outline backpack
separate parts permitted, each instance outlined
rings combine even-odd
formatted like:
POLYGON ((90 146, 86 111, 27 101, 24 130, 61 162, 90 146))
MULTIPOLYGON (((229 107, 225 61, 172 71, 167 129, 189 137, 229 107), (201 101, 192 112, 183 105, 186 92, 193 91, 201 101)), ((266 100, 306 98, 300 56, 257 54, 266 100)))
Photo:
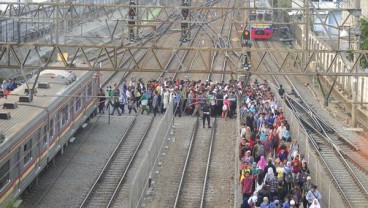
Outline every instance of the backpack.
POLYGON ((258 195, 257 202, 254 204, 258 207, 260 207, 263 201, 263 195, 258 195))
POLYGON ((292 172, 291 171, 285 174, 285 178, 284 179, 286 183, 292 183, 293 181, 292 172))
POLYGON ((257 150, 256 154, 257 156, 261 156, 265 154, 265 150, 263 145, 257 145, 257 150))
POLYGON ((300 175, 298 176, 299 175, 295 175, 293 182, 294 184, 298 184, 300 181, 300 175))
POLYGON ((300 182, 304 182, 303 183, 307 181, 308 173, 307 172, 303 172, 303 170, 300 174, 300 182))
POLYGON ((224 104, 222 108, 223 111, 227 111, 227 105, 224 104))

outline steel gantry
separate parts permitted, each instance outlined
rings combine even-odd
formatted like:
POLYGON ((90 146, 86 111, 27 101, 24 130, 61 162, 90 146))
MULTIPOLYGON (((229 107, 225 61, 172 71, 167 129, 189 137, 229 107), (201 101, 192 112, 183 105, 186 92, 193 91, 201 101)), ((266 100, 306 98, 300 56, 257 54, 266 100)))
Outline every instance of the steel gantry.
POLYGON ((333 77, 333 83, 325 97, 327 101, 339 77, 365 77, 366 73, 358 69, 361 58, 367 59, 368 50, 360 50, 356 47, 344 49, 340 46, 340 33, 342 29, 349 28, 349 40, 352 35, 355 45, 359 45, 359 26, 355 23, 360 16, 361 11, 359 7, 353 9, 339 8, 319 8, 308 0, 298 0, 305 3, 298 8, 272 8, 274 14, 288 17, 275 19, 272 24, 277 28, 288 26, 294 35, 294 40, 301 49, 279 48, 275 49, 263 48, 209 47, 169 47, 159 44, 154 37, 146 45, 130 44, 127 29, 132 18, 128 11, 134 9, 138 15, 133 19, 140 31, 146 30, 138 37, 133 39, 138 42, 146 36, 155 36, 159 25, 163 23, 172 22, 178 24, 178 30, 183 23, 188 23, 192 28, 201 27, 207 34, 209 38, 227 39, 214 32, 210 32, 211 23, 217 14, 222 14, 226 12, 235 12, 239 18, 227 23, 235 26, 239 32, 238 37, 233 39, 240 40, 243 30, 248 23, 246 18, 248 11, 256 8, 249 7, 247 1, 229 6, 187 5, 177 5, 173 4, 161 5, 145 5, 124 3, 108 4, 43 2, 43 3, 0 2, 0 64, 0 68, 19 69, 26 71, 48 69, 98 70, 105 71, 124 71, 157 72, 167 71, 179 73, 202 73, 263 74, 284 75, 289 74, 320 77, 328 76, 333 77), (180 70, 173 68, 165 68, 167 60, 159 59, 161 52, 194 51, 198 56, 193 57, 190 63, 199 62, 205 66, 199 70, 190 69, 180 70), (225 72, 217 72, 211 69, 210 58, 214 53, 223 54, 228 59, 229 70, 225 72), (270 53, 278 53, 283 55, 281 63, 273 73, 263 70, 261 66, 270 53), (339 33, 333 37, 328 33, 324 40, 319 40, 311 31, 311 24, 322 26, 326 31, 332 28, 339 33), (141 63, 140 59, 135 56, 133 52, 140 49, 146 51, 152 57, 151 62, 156 62, 151 69, 141 63), (254 52, 260 52, 263 56, 260 60, 251 59, 252 68, 248 71, 243 70, 244 60, 243 54, 250 54, 254 52), (84 27, 92 20, 100 24, 105 28, 94 33, 83 34, 84 27), (44 29, 41 38, 26 38, 29 31, 40 30, 40 24, 44 29), (131 59, 134 66, 127 68, 121 64, 127 59, 131 59), (176 18, 188 9, 190 13, 190 18, 176 18), (208 10, 211 18, 201 16, 198 10, 208 10), (325 47, 321 46, 327 42, 336 43, 325 47), (339 21, 335 12, 340 12, 342 17, 339 21), (353 55, 353 60, 346 60, 348 54, 353 55), (64 40, 59 42, 59 34, 63 34, 64 40), (329 23, 328 19, 335 19, 334 25, 329 23), (58 60, 63 64, 56 65, 51 64, 58 60), (98 66, 100 62, 104 62, 103 67, 98 66), (71 38, 80 38, 72 42, 71 38), (293 68, 293 72, 285 69, 293 68), (289 17, 288 13, 296 14, 289 17), (78 29, 80 33, 74 33, 78 29), (86 64, 74 64, 82 62, 86 64))

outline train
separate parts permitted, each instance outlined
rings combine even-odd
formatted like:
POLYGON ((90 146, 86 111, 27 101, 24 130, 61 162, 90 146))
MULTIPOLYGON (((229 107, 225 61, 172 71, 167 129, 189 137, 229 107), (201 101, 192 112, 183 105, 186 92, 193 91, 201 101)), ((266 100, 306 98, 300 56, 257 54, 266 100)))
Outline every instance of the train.
POLYGON ((250 38, 256 40, 267 40, 271 38, 272 38, 273 32, 273 23, 272 25, 273 17, 273 12, 270 0, 253 0, 255 1, 250 1, 250 7, 255 9, 251 9, 249 12, 248 20, 249 28, 251 34, 250 38))
POLYGON ((88 71, 42 70, 38 78, 34 77, 28 80, 29 89, 26 84, 21 85, 5 98, 0 99, 0 105, 4 106, 0 111, 0 207, 5 207, 13 203, 47 165, 64 147, 79 128, 86 123, 89 118, 94 115, 98 102, 97 96, 100 90, 99 77, 95 72, 88 71), (34 97, 29 93, 33 91, 34 97), (33 89, 34 83, 37 83, 33 89))

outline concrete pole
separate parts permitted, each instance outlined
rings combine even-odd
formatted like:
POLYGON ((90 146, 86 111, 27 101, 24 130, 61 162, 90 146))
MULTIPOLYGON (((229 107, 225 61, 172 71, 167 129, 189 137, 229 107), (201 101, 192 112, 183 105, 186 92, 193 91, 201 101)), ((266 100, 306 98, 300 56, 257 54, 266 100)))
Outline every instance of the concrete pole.
MULTIPOLYGON (((64 41, 63 39, 64 44, 68 44, 68 21, 66 17, 68 12, 67 8, 69 7, 64 7, 63 5, 63 13, 65 18, 64 19, 64 41)), ((64 4, 69 3, 71 2, 64 0, 64 4)))
POLYGON ((310 17, 309 4, 309 0, 304 0, 304 4, 303 6, 305 11, 304 20, 304 28, 305 40, 301 40, 305 43, 302 48, 306 51, 302 53, 301 67, 302 65, 303 67, 306 62, 307 64, 308 55, 307 51, 309 47, 309 33, 310 17))
MULTIPOLYGON (((353 78, 352 76, 353 81, 353 85, 352 98, 353 102, 352 107, 352 121, 351 125, 355 128, 357 125, 357 109, 358 103, 357 105, 358 99, 358 82, 359 78, 358 76, 354 76, 353 78)), ((360 40, 359 36, 355 36, 355 50, 359 50, 359 44, 360 40)), ((360 0, 356 0, 355 3, 355 7, 356 9, 360 9, 360 0)), ((361 17, 355 17, 354 20, 356 25, 359 25, 359 18, 361 17)), ((357 73, 360 67, 360 63, 358 63, 354 71, 357 73)), ((355 54, 354 57, 354 62, 359 61, 358 59, 357 61, 358 55, 359 54, 355 54)))

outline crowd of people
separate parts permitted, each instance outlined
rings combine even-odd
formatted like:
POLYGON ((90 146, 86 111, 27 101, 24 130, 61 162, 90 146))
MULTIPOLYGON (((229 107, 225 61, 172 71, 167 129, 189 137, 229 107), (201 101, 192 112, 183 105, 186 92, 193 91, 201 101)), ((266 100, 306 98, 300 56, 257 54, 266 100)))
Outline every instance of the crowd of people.
POLYGON ((208 80, 202 82, 201 80, 195 81, 166 78, 161 77, 157 80, 151 80, 144 82, 143 78, 136 79, 132 78, 128 83, 125 79, 120 86, 117 84, 107 87, 107 90, 101 89, 99 94, 100 98, 99 109, 99 113, 104 113, 108 109, 112 109, 109 113, 114 115, 116 111, 119 116, 126 112, 130 114, 133 111, 141 114, 145 113, 149 114, 152 113, 155 115, 165 113, 168 106, 171 101, 174 105, 174 110, 175 116, 182 116, 182 114, 193 116, 199 116, 203 118, 203 122, 207 121, 210 128, 210 117, 215 117, 220 116, 226 119, 235 117, 236 111, 236 87, 231 84, 219 83, 208 80))
POLYGON ((14 79, 10 79, 8 80, 3 80, 2 84, 0 86, 0 97, 6 96, 12 92, 10 91, 12 91, 18 87, 18 84, 16 80, 14 79))
MULTIPOLYGON (((282 107, 268 85, 266 80, 261 83, 256 80, 250 84, 239 81, 235 81, 228 83, 221 83, 208 80, 204 81, 176 80, 161 77, 157 80, 150 80, 146 82, 141 78, 137 79, 133 78, 128 82, 124 80, 121 85, 116 84, 105 91, 101 89, 100 96, 99 112, 104 114, 107 108, 112 116, 116 111, 119 116, 127 111, 130 115, 132 111, 137 114, 164 114, 171 100, 174 105, 174 114, 179 117, 183 114, 190 116, 200 116, 203 120, 203 129, 207 120, 207 128, 211 128, 210 117, 221 117, 226 120, 230 118, 240 118, 241 127, 239 149, 239 160, 240 168, 239 181, 243 198, 241 208, 251 208, 255 207, 268 208, 287 208, 291 207, 320 208, 321 195, 316 184, 313 183, 308 166, 303 154, 300 154, 299 147, 296 139, 292 139, 290 132, 290 127, 284 115, 282 107), (240 99, 240 115, 237 115, 237 99, 240 99)), ((284 90, 280 85, 279 94, 283 98, 284 90)))
MULTIPOLYGON (((241 207, 246 208, 260 207, 263 208, 287 208, 291 207, 316 208, 320 208, 321 195, 316 184, 313 183, 308 166, 303 154, 300 153, 297 140, 292 138, 290 134, 290 126, 276 97, 272 92, 266 81, 260 83, 256 80, 252 83, 241 87, 239 98, 242 102, 240 113, 240 117, 242 126, 240 134, 239 152, 240 174, 239 178, 243 200, 241 207)), ((283 98, 284 91, 280 85, 279 94, 283 98)))

